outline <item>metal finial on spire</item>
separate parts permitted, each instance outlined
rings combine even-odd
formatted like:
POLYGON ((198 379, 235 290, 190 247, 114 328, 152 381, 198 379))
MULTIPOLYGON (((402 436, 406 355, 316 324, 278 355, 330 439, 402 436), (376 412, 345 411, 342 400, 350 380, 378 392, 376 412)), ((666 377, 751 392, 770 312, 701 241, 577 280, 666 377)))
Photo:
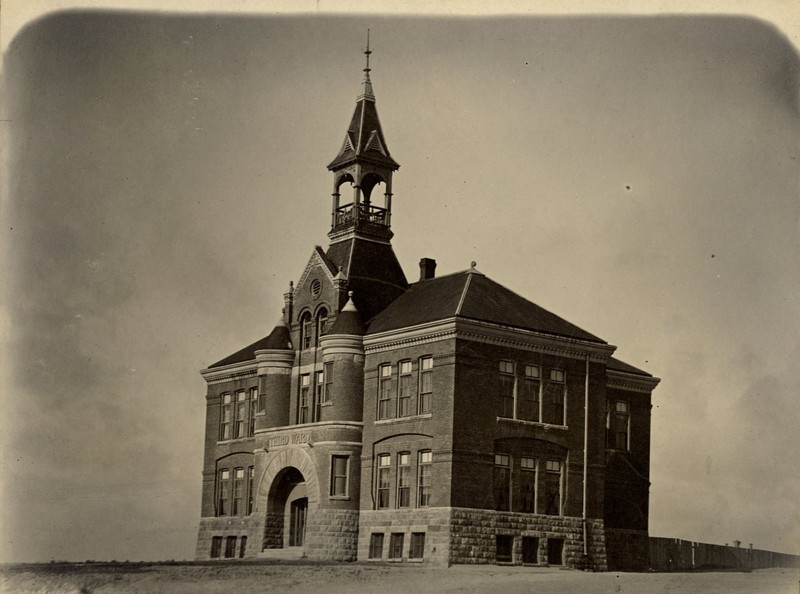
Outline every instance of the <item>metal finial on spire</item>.
POLYGON ((372 51, 370 48, 370 31, 368 28, 367 35, 367 42, 366 47, 363 53, 366 55, 366 65, 364 69, 363 91, 359 98, 369 98, 374 100, 374 96, 371 83, 370 76, 369 58, 372 51))
POLYGON ((363 72, 367 73, 367 78, 370 70, 369 65, 369 57, 372 52, 370 49, 370 30, 368 27, 367 34, 367 40, 366 47, 364 51, 366 58, 366 66, 363 72))

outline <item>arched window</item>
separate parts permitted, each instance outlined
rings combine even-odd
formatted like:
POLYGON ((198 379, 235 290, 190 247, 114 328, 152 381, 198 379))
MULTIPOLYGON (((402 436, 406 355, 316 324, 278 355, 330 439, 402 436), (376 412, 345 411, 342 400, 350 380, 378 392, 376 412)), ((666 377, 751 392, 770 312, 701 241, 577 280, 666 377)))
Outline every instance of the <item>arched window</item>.
POLYGON ((313 327, 310 313, 306 312, 300 317, 301 331, 301 348, 306 349, 310 348, 312 344, 313 327))
POLYGON ((319 346, 319 339, 327 332, 328 313, 327 309, 321 308, 317 314, 316 333, 316 346, 319 346))

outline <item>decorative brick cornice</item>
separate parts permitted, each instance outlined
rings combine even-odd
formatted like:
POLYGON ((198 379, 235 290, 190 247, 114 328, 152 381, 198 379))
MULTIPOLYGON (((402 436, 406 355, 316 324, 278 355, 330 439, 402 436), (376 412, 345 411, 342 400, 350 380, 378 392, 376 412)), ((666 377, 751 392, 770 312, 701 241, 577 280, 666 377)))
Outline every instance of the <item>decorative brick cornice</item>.
POLYGON ((224 366, 201 370, 201 375, 209 385, 216 384, 243 379, 256 376, 258 371, 258 366, 256 362, 252 360, 232 364, 224 366))
POLYGON ((366 353, 379 352, 437 341, 450 338, 455 338, 515 348, 583 360, 588 356, 590 361, 606 363, 611 354, 616 350, 616 346, 545 334, 539 332, 478 321, 454 317, 415 326, 368 335, 364 339, 366 353))
POLYGON ((660 383, 660 379, 652 376, 645 376, 609 369, 607 372, 607 378, 606 387, 613 388, 648 394, 660 383))

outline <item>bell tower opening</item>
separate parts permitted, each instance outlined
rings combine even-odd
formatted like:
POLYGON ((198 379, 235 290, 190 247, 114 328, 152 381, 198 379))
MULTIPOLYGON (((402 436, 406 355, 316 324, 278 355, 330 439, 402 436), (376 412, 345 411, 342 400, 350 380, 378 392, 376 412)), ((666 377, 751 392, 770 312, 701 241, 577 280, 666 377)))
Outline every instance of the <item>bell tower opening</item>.
POLYGON ((358 96, 354 113, 337 156, 328 166, 334 177, 332 200, 332 212, 331 239, 341 239, 344 234, 354 232, 389 241, 392 236, 391 230, 392 175, 400 165, 391 157, 378 115, 370 74, 369 57, 371 53, 368 36, 365 52, 366 60, 361 94, 358 96))

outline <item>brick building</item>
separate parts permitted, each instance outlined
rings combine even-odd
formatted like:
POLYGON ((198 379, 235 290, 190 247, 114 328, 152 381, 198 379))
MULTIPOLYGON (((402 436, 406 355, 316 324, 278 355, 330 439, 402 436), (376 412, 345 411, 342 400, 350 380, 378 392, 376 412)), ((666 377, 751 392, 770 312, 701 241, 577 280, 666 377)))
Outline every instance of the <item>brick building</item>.
POLYGON ((612 357, 615 347, 503 287, 472 267, 464 271, 436 277, 434 259, 421 259, 419 281, 409 284, 391 246, 392 176, 399 166, 390 154, 375 108, 368 52, 363 87, 340 150, 328 167, 334 177, 328 250, 316 246, 296 285, 289 284, 283 315, 269 335, 201 371, 207 385, 202 511, 196 555, 198 559, 304 555, 312 559, 351 560, 377 559, 444 563, 520 563, 583 566, 602 570, 647 567, 651 391, 659 380, 612 357))

